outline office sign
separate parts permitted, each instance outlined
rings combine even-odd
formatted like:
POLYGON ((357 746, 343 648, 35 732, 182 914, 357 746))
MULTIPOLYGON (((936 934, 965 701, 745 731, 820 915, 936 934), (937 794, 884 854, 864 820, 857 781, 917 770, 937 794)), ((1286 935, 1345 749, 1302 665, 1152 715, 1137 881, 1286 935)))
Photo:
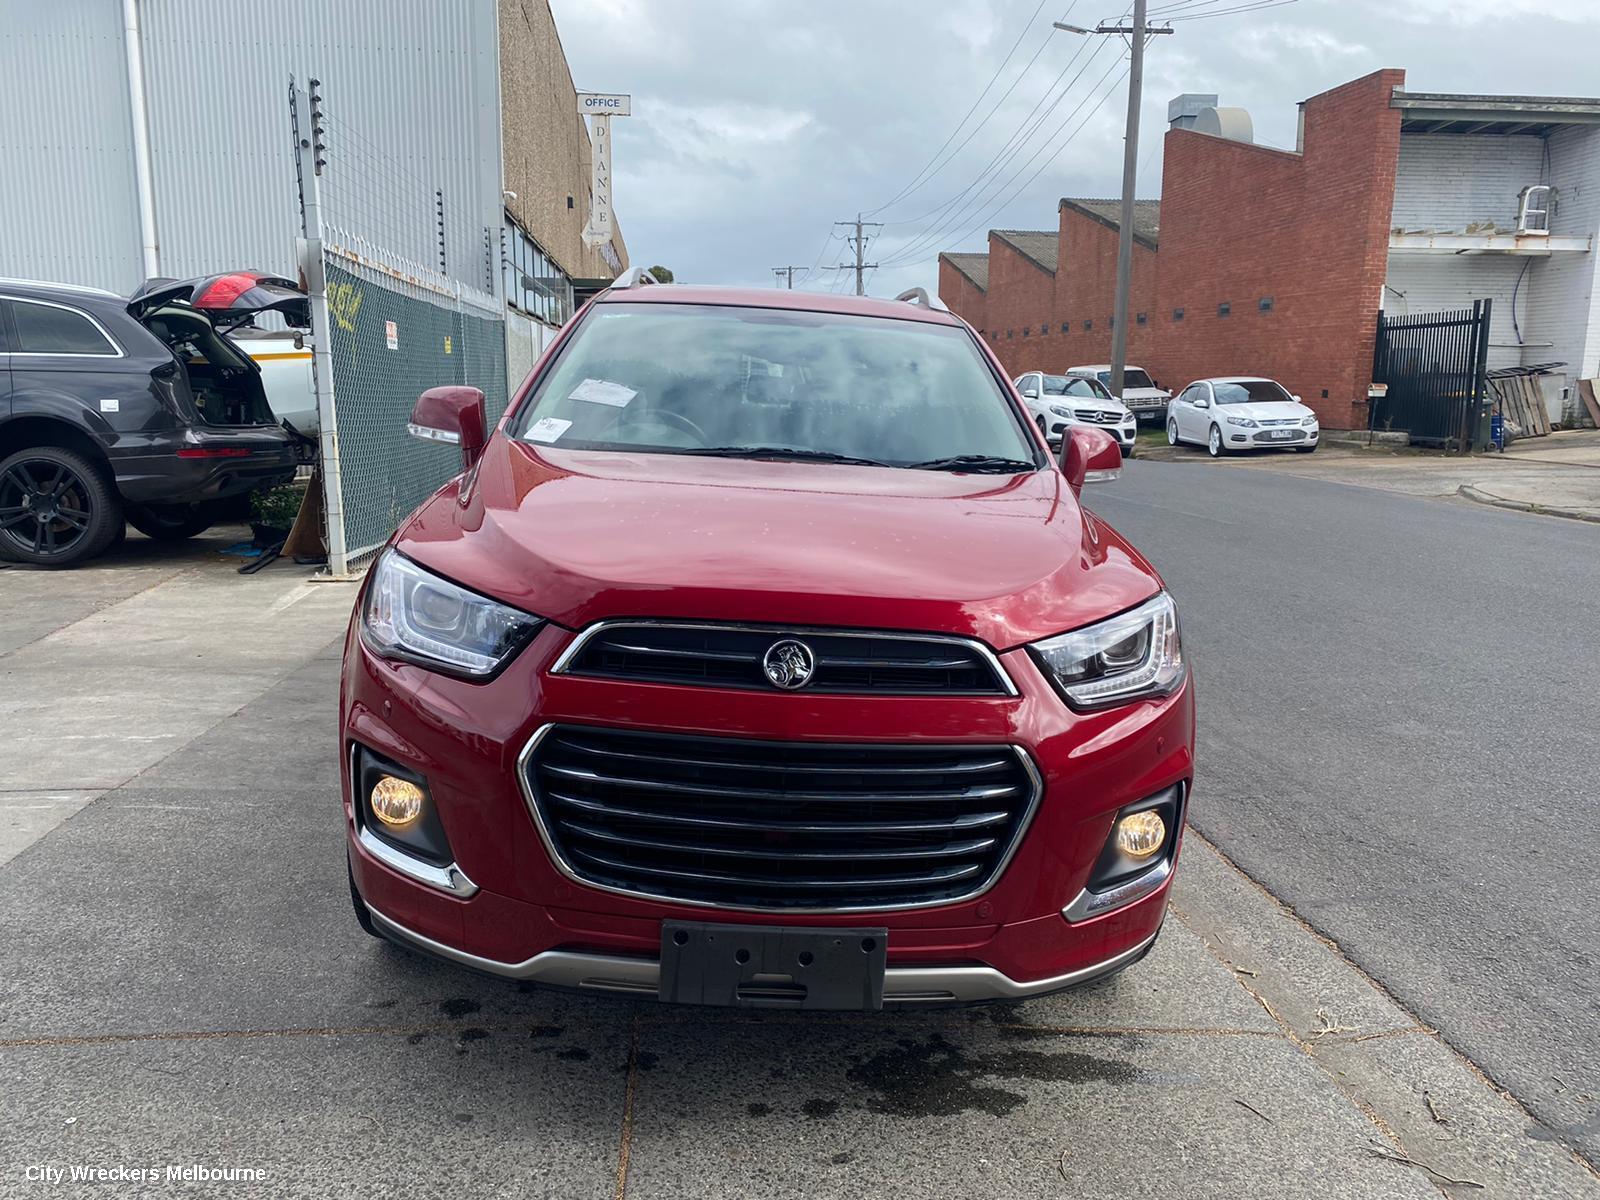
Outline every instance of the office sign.
POLYGON ((631 96, 626 94, 594 93, 580 92, 577 96, 579 113, 592 116, 631 116, 631 96))

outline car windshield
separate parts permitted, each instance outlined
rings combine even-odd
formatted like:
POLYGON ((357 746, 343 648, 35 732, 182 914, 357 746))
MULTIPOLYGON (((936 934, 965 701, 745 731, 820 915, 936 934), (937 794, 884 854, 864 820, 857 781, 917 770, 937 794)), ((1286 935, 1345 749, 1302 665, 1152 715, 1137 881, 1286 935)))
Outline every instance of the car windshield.
POLYGON ((964 328, 919 321, 767 308, 653 303, 596 304, 513 425, 513 435, 532 443, 578 449, 819 460, 947 470, 1033 470, 1040 460, 1016 413, 964 328))
POLYGON ((1045 376, 1045 394, 1099 399, 1108 397, 1109 393, 1094 380, 1081 377, 1063 376, 1045 376))
POLYGON ((1124 388, 1153 389, 1157 386, 1148 374, 1141 369, 1130 367, 1125 369, 1124 376, 1124 388))
POLYGON ((1219 405, 1283 402, 1290 401, 1291 397, 1281 386, 1271 380, 1252 380, 1248 381, 1216 382, 1212 385, 1216 400, 1219 405))

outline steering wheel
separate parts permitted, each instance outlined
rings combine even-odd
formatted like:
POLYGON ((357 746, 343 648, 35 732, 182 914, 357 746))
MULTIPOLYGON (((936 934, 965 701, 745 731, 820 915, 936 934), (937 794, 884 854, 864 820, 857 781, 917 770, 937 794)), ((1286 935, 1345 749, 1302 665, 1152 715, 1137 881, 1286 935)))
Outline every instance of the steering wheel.
POLYGON ((641 417, 634 428, 654 424, 676 429, 694 439, 694 446, 701 447, 709 445, 709 439, 703 430, 694 422, 681 414, 668 410, 655 410, 641 417))

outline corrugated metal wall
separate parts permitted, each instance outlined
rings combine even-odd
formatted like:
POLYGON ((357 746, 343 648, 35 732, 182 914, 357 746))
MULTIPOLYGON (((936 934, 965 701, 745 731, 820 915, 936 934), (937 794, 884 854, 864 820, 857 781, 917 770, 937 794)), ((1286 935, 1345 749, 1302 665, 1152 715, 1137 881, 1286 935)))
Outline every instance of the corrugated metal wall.
POLYGON ((438 261, 434 190, 445 192, 448 275, 489 291, 496 287, 484 270, 484 226, 491 228, 497 246, 502 217, 496 8, 492 0, 281 0, 275 3, 195 3, 191 0, 143 0, 146 68, 158 195, 158 225, 164 274, 191 275, 238 265, 290 271, 298 222, 287 90, 289 76, 320 79, 330 126, 324 186, 330 219, 390 250, 434 267, 438 261))
MULTIPOLYGON (((292 274, 299 224, 287 94, 289 76, 320 78, 329 120, 325 195, 331 221, 398 254, 438 268, 436 189, 445 193, 446 274, 481 289, 499 291, 498 248, 502 221, 499 63, 495 0, 278 0, 274 3, 196 3, 192 0, 140 0, 162 274, 182 277, 246 266, 292 274), (484 228, 491 230, 495 269, 485 269, 484 228)), ((8 3, 0 33, 0 190, 0 274, 21 274, 131 290, 142 278, 119 0, 52 0, 47 4, 8 3)))
POLYGON ((0 276, 39 278, 126 291, 140 278, 140 245, 120 4, 115 0, 58 0, 37 4, 7 1, 0 16, 0 249, 0 276))

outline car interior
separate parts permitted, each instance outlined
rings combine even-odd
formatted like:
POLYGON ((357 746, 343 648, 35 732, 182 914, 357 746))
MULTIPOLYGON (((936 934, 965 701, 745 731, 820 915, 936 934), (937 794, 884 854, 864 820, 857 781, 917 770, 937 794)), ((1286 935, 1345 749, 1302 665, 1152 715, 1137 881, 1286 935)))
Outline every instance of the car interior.
POLYGON ((250 359, 217 333, 209 317, 185 306, 168 305, 144 317, 142 324, 169 347, 186 374, 195 406, 206 423, 214 425, 276 425, 257 369, 250 359))

